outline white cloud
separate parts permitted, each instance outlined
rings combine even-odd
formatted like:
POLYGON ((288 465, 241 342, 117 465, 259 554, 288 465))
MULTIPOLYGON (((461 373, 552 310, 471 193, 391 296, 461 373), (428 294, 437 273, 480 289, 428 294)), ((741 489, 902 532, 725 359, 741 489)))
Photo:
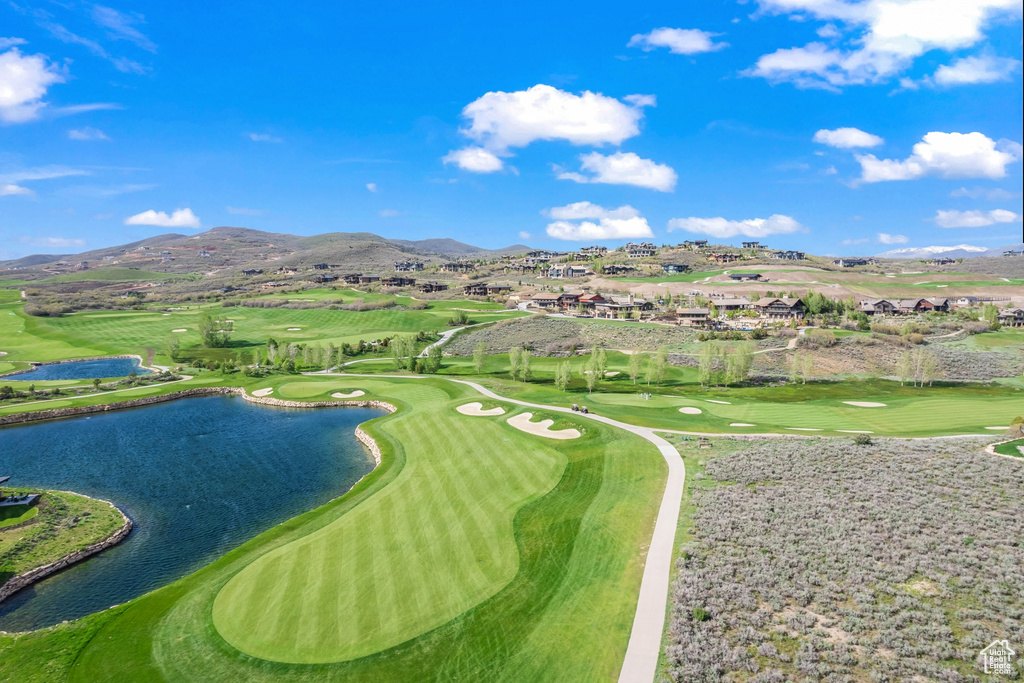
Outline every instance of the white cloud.
POLYGON ((721 42, 715 43, 713 38, 720 35, 696 29, 683 29, 662 27, 653 30, 646 34, 635 34, 626 46, 631 47, 638 47, 645 51, 650 51, 660 47, 668 47, 671 53, 689 55, 716 51, 728 47, 728 43, 721 42))
POLYGON ((626 102, 597 93, 586 91, 578 95, 560 90, 548 85, 538 84, 524 91, 506 92, 489 92, 467 105, 461 114, 470 122, 461 132, 485 148, 499 154, 513 147, 522 147, 538 140, 564 140, 576 145, 590 145, 617 144, 639 133, 639 122, 643 116, 642 107, 654 105, 652 96, 629 97, 626 102))
POLYGON ((973 211, 939 210, 933 220, 940 228, 974 228, 985 227, 997 224, 1017 223, 1022 221, 1022 215, 1008 210, 997 209, 988 211, 971 210, 973 211))
POLYGON ((849 238, 841 241, 839 245, 846 246, 850 246, 864 244, 870 240, 867 238, 849 238))
POLYGON ((87 126, 80 129, 73 129, 68 131, 68 138, 72 140, 83 141, 89 141, 100 140, 109 141, 110 139, 105 133, 100 130, 87 126))
POLYGON ((721 217, 705 218, 692 217, 671 219, 668 224, 668 231, 681 230, 703 234, 722 239, 739 236, 754 237, 760 238, 778 234, 790 234, 805 229, 802 225, 794 219, 786 215, 774 214, 767 218, 759 218, 736 221, 721 217))
POLYGON ((902 244, 908 243, 909 239, 907 236, 898 234, 877 233, 878 242, 885 245, 902 244))
POLYGON ((546 227, 547 235, 556 239, 569 240, 599 240, 642 238, 654 236, 646 219, 633 207, 628 205, 609 210, 589 202, 578 202, 561 207, 551 208, 541 212, 555 220, 546 227))
POLYGON ((985 83, 991 83, 1011 80, 1013 76, 1021 67, 1021 62, 1015 59, 1001 58, 988 55, 961 58, 948 65, 942 65, 936 71, 933 78, 936 84, 944 86, 950 86, 985 83))
POLYGON ((402 214, 400 211, 393 209, 384 209, 379 211, 380 217, 387 218, 396 217, 402 214))
POLYGON ((449 152, 442 160, 445 164, 454 163, 464 170, 477 173, 489 173, 502 170, 503 166, 502 160, 492 153, 483 148, 470 146, 465 148, 449 152))
POLYGON ((31 195, 35 194, 31 189, 13 184, 2 184, 0 187, 0 196, 31 195))
POLYGON ((367 183, 365 186, 368 191, 372 193, 376 193, 378 190, 378 186, 374 183, 367 183))
POLYGON ((970 189, 962 187, 951 192, 950 197, 958 198, 963 197, 975 199, 983 198, 992 201, 1007 200, 1016 197, 1017 195, 1001 188, 995 188, 991 189, 976 187, 970 189))
POLYGON ((39 116, 39 111, 47 105, 42 99, 51 85, 65 81, 65 76, 59 69, 48 62, 44 55, 24 55, 15 47, 0 55, 0 122, 11 123, 20 123, 32 120, 39 116))
POLYGON ((156 45, 136 28, 135 24, 145 24, 143 15, 135 13, 129 14, 123 13, 108 7, 93 5, 92 10, 92 18, 99 25, 107 29, 109 37, 116 40, 127 40, 139 47, 150 52, 156 52, 156 45))
POLYGON ((852 127, 843 127, 832 130, 824 129, 817 131, 813 137, 813 141, 819 143, 842 149, 880 146, 884 143, 883 138, 852 127))
POLYGON ((831 49, 821 43, 813 42, 801 47, 782 49, 762 57, 745 75, 763 77, 774 82, 787 81, 802 87, 838 88, 847 85, 877 83, 897 76, 911 66, 916 58, 932 50, 949 51, 971 47, 984 39, 984 29, 996 19, 1007 16, 1015 19, 1020 16, 1020 0, 758 0, 763 12, 789 15, 795 19, 809 18, 830 22, 819 30, 819 35, 829 38, 842 37, 855 48, 831 49))
POLYGON ((531 233, 530 233, 526 231, 519 231, 518 235, 520 239, 531 239, 532 237, 531 233))
POLYGON ((585 175, 580 173, 564 172, 559 174, 557 178, 572 180, 579 183, 593 183, 631 185, 653 189, 664 192, 670 192, 674 190, 678 178, 676 173, 671 167, 640 157, 636 154, 619 152, 606 156, 596 152, 580 155, 582 170, 592 175, 585 175))
POLYGON ((28 42, 24 39, 13 37, 0 37, 0 50, 4 50, 10 47, 26 44, 28 42))
POLYGON ((46 180, 72 176, 88 175, 87 171, 71 167, 56 165, 36 167, 3 173, 0 173, 0 184, 15 183, 26 181, 46 180))
POLYGON ((877 182, 914 179, 931 175, 945 178, 972 177, 1001 178, 1006 175, 1006 166, 1019 158, 1019 144, 1008 141, 1004 144, 999 144, 981 133, 975 132, 965 134, 955 133, 929 132, 913 149, 913 154, 905 160, 879 159, 873 155, 856 155, 856 159, 862 166, 862 182, 877 182))
POLYGON ((170 228, 201 228, 200 221, 190 208, 174 210, 169 216, 166 212, 150 210, 128 217, 124 222, 125 225, 140 225, 170 228))
POLYGON ((252 142, 259 142, 282 143, 282 139, 269 134, 249 132, 246 135, 252 142))
POLYGON ((263 214, 263 210, 241 207, 225 206, 227 213, 235 215, 255 216, 259 216, 263 214))
POLYGON ((21 237, 19 240, 20 243, 32 246, 55 248, 78 247, 84 246, 86 243, 84 239, 53 237, 21 237))

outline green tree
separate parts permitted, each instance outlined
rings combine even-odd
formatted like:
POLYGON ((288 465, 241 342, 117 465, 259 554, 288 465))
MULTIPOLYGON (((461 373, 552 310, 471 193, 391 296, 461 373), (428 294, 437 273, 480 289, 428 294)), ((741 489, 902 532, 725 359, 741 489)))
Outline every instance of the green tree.
POLYGON ((913 373, 912 367, 913 363, 910 351, 906 351, 899 358, 896 365, 896 373, 902 387, 906 381, 912 377, 913 373))
POLYGON ((753 361, 753 352, 751 346, 747 343, 740 343, 728 357, 727 384, 734 384, 742 382, 748 378, 753 361))
POLYGON ((653 380, 656 385, 660 385, 664 379, 668 366, 668 349, 662 345, 650 359, 648 367, 648 387, 653 380))
POLYGON ((641 372, 642 357, 639 349, 634 348, 629 356, 628 367, 628 373, 634 384, 635 385, 641 372))
POLYGON ((698 374, 700 385, 705 388, 710 387, 711 383, 713 379, 715 366, 718 354, 716 344, 709 342, 705 342, 702 346, 698 358, 698 374))
POLYGON ((555 374, 555 384, 558 389, 564 393, 567 389, 571 377, 571 370, 569 361, 565 361, 556 366, 555 374))
POLYGON ((476 344, 474 348, 473 354, 474 370, 477 375, 483 374, 486 360, 487 348, 486 342, 481 341, 476 344))
POLYGON ((521 381, 528 382, 532 377, 531 361, 532 355, 529 349, 523 349, 520 358, 520 363, 519 372, 521 381))
POLYGON ((177 336, 172 334, 168 336, 165 342, 165 349, 168 356, 173 362, 177 362, 179 357, 180 342, 177 336))
POLYGON ((586 369, 583 374, 584 379, 587 387, 588 394, 592 394, 598 380, 596 360, 593 353, 591 356, 588 360, 586 365, 586 369))
POLYGON ((595 358, 596 367, 599 379, 604 377, 607 370, 607 358, 605 349, 600 347, 594 350, 593 354, 595 358))
POLYGON ((230 335, 234 324, 218 315, 214 316, 208 311, 204 311, 200 314, 199 321, 199 330, 203 346, 210 348, 222 348, 228 346, 230 335))
POLYGON ((440 368, 442 359, 442 348, 438 345, 433 345, 428 348, 427 352, 427 356, 424 363, 424 371, 428 374, 436 374, 440 368))
POLYGON ((509 349, 510 374, 512 379, 515 381, 518 377, 523 349, 520 347, 514 347, 509 349))
POLYGON ((101 379, 99 378, 94 378, 92 383, 94 387, 94 390, 99 391, 101 383, 101 379))

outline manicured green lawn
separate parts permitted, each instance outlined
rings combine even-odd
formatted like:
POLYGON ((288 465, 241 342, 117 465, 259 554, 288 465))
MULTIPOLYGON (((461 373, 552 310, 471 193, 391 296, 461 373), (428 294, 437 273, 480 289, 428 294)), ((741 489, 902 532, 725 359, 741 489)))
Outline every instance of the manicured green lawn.
POLYGON ((12 506, 0 508, 0 529, 20 524, 33 518, 38 515, 39 509, 37 506, 12 506))
POLYGON ((85 681, 220 680, 225 681, 390 680, 587 681, 616 679, 632 623, 642 571, 643 548, 649 539, 664 483, 665 465, 654 447, 627 433, 589 421, 581 439, 556 442, 521 432, 504 423, 508 416, 474 417, 460 415, 453 408, 480 397, 468 387, 433 378, 411 379, 278 376, 257 383, 274 388, 274 396, 322 398, 333 392, 357 389, 399 405, 400 411, 366 425, 384 449, 385 462, 340 499, 267 532, 191 576, 113 611, 16 640, 0 640, 0 678, 63 661, 55 680, 85 681))
POLYGON ((1017 457, 1024 457, 1024 456, 1019 449, 1024 446, 1024 439, 1019 439, 1017 440, 997 445, 994 449, 999 454, 1017 457))

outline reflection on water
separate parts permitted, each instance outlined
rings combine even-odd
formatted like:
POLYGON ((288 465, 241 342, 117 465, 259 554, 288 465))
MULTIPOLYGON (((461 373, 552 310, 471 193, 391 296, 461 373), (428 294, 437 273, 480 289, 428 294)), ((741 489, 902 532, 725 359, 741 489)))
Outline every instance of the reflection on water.
POLYGON ((102 359, 79 361, 41 365, 30 371, 2 378, 2 382, 13 381, 31 381, 68 380, 124 377, 134 372, 138 375, 151 374, 149 370, 142 368, 137 358, 108 358, 102 359))

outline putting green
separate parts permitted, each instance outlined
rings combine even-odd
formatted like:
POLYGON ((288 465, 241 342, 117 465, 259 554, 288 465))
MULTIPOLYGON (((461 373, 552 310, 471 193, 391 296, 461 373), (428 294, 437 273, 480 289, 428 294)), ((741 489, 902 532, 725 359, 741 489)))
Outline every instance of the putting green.
MULTIPOLYGON (((314 533, 269 552, 235 575, 220 591, 213 605, 213 623, 227 642, 247 654, 267 660, 295 663, 321 663, 353 660, 398 645, 443 624, 498 592, 516 576, 519 557, 513 533, 513 517, 523 505, 551 490, 560 478, 567 460, 558 451, 503 424, 459 415, 453 405, 440 411, 419 410, 407 420, 389 422, 384 432, 406 446, 407 466, 390 486, 346 515, 314 533)), ((447 396, 437 388, 409 381, 402 398, 415 405, 427 406, 449 401, 447 396)), ((292 383, 280 387, 284 396, 328 389, 324 383, 292 383)))

